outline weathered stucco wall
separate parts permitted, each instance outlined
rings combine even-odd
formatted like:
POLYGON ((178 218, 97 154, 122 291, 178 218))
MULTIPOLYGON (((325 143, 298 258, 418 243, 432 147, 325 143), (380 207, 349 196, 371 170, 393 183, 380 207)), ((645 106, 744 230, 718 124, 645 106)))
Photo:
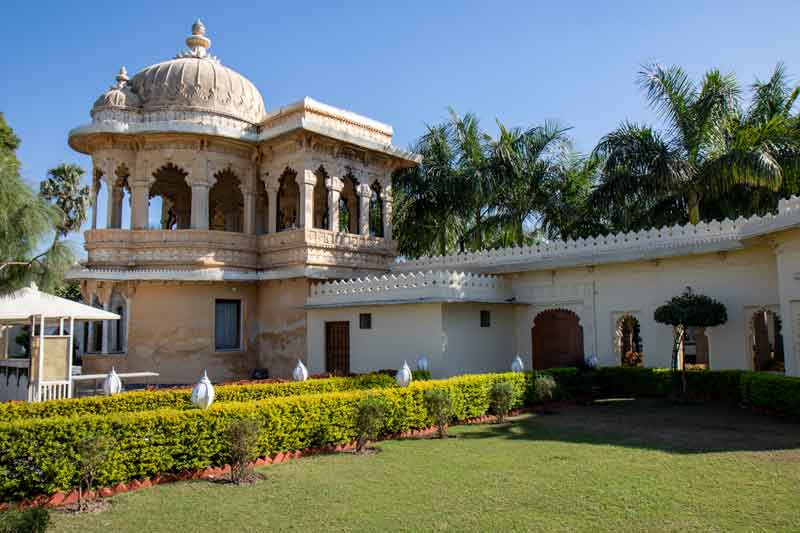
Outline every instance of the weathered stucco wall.
POLYGON ((325 372, 325 321, 348 321, 350 325, 350 372, 359 373, 388 368, 395 369, 401 367, 404 360, 413 368, 418 355, 425 354, 429 359, 433 377, 443 377, 449 375, 444 366, 444 351, 441 304, 418 304, 412 305, 367 306, 347 308, 313 309, 308 311, 309 371, 313 373, 325 372), (365 330, 359 329, 359 313, 372 313, 372 329, 365 330))
POLYGON ((442 363, 442 372, 446 375, 495 371, 507 371, 515 354, 514 319, 514 305, 506 304, 450 303, 443 305, 443 317, 445 352, 442 363), (488 310, 490 314, 490 327, 481 327, 480 318, 481 310, 488 310))
POLYGON ((258 340, 256 314, 258 307, 257 289, 253 285, 220 282, 207 284, 195 283, 141 283, 137 287, 129 305, 130 323, 128 335, 128 353, 123 355, 83 356, 83 373, 107 372, 113 364, 119 372, 153 371, 160 373, 160 377, 147 379, 152 383, 192 383, 198 379, 206 368, 213 382, 247 377, 258 362, 258 340), (214 342, 215 299, 238 299, 242 301, 243 340, 241 350, 216 352, 214 342))
POLYGON ((579 317, 584 330, 585 354, 597 354, 601 366, 620 365, 615 343, 616 320, 624 314, 632 314, 640 321, 645 367, 669 367, 671 359, 672 329, 653 320, 654 310, 690 285, 694 292, 705 294, 721 301, 727 308, 729 322, 708 332, 710 347, 710 368, 715 369, 752 369, 748 322, 759 307, 776 308, 779 303, 775 252, 770 246, 759 245, 740 251, 649 261, 550 271, 532 272, 514 275, 512 283, 517 301, 528 305, 519 309, 516 324, 517 348, 525 357, 527 365, 531 363, 531 328, 536 315, 545 309, 562 308, 574 311, 579 317))
POLYGON ((306 361, 306 312, 303 307, 309 292, 309 281, 305 278, 260 282, 258 289, 258 315, 259 367, 268 369, 271 377, 284 378, 290 377, 298 359, 306 361))

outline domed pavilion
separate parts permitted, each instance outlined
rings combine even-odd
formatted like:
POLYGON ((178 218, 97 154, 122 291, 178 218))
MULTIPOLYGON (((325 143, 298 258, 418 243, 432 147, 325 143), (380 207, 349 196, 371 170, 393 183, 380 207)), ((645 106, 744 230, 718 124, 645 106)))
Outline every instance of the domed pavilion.
POLYGON ((192 383, 206 367, 215 381, 245 377, 260 367, 276 377, 289 376, 295 361, 306 357, 306 312, 303 308, 311 280, 348 278, 386 272, 395 255, 391 223, 391 175, 396 169, 417 165, 420 157, 392 146, 393 129, 386 124, 306 98, 284 107, 268 109, 257 86, 210 54, 211 41, 199 19, 186 40, 187 49, 173 58, 147 67, 131 76, 121 67, 113 85, 96 99, 90 111, 91 122, 69 132, 69 146, 92 157, 93 208, 91 229, 85 233, 86 260, 69 275, 80 282, 86 302, 122 315, 121 321, 89 324, 84 333, 89 353, 83 357, 84 372, 103 372, 114 366, 121 371, 157 371, 165 383, 192 383), (99 195, 105 195, 106 214, 96 212, 99 195))

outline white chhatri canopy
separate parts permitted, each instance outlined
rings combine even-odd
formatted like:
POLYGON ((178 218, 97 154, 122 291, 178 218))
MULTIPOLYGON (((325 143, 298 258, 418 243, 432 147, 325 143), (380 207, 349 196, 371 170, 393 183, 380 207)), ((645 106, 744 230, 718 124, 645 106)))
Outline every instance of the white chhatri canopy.
POLYGON ((0 321, 18 321, 27 320, 34 316, 46 318, 71 318, 77 320, 120 320, 120 315, 53 295, 39 291, 34 282, 28 287, 23 288, 6 295, 0 296, 0 321))

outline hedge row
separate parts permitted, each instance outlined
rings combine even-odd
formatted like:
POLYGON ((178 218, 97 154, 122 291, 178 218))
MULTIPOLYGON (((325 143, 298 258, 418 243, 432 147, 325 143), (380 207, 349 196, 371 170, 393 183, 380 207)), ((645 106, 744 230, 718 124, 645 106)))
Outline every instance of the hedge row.
MULTIPOLYGON (((59 416, 68 416, 98 414, 112 414, 145 411, 169 408, 182 410, 194 408, 190 401, 191 389, 165 389, 163 390, 129 392, 113 396, 96 396, 32 403, 0 403, 0 422, 59 416)), ((219 403, 248 401, 296 395, 357 390, 395 386, 394 378, 385 374, 367 374, 353 377, 335 377, 296 382, 257 384, 223 385, 215 387, 215 402, 219 403)))
POLYGON ((350 442, 356 437, 353 410, 365 396, 373 394, 385 398, 389 407, 382 434, 388 434, 430 426, 434 422, 425 408, 424 391, 431 388, 447 388, 451 393, 455 419, 461 420, 483 415, 488 411, 490 386, 497 381, 511 381, 514 387, 514 406, 521 406, 524 402, 531 375, 510 373, 464 376, 440 381, 416 382, 406 389, 398 387, 357 391, 298 395, 243 402, 232 401, 217 403, 207 410, 167 409, 143 412, 46 418, 0 423, 0 500, 7 501, 44 493, 48 494, 77 486, 79 479, 78 442, 87 435, 109 435, 116 440, 115 450, 106 463, 97 480, 99 486, 109 486, 139 478, 223 465, 230 462, 225 431, 233 420, 245 418, 255 419, 261 429, 258 452, 260 456, 283 451, 322 447, 350 442))

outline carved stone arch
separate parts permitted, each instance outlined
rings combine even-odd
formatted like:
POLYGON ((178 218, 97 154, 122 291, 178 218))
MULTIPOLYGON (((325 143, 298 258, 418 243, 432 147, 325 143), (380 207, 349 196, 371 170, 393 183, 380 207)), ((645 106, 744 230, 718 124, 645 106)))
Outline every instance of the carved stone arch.
POLYGON ((209 226, 210 230, 223 231, 242 232, 244 224, 244 196, 241 184, 241 179, 234 169, 229 165, 225 168, 218 171, 212 176, 213 184, 209 192, 209 226))
POLYGON ((352 174, 351 170, 346 168, 342 178, 343 186, 340 194, 339 207, 339 227, 341 232, 356 234, 359 232, 360 202, 358 195, 360 185, 356 177, 352 174))
POLYGON ((383 188, 377 176, 372 176, 374 178, 370 184, 369 216, 368 225, 370 235, 380 237, 384 237, 384 229, 383 224, 385 200, 383 188))
POLYGON ((785 371, 784 346, 782 330, 782 323, 778 306, 757 306, 759 307, 746 309, 748 351, 750 358, 751 368, 756 371, 785 371))
POLYGON ((180 166, 175 161, 167 160, 160 165, 152 174, 153 179, 149 187, 149 198, 160 197, 162 202, 160 217, 160 225, 162 229, 189 229, 191 220, 191 199, 192 193, 190 185, 190 175, 185 166, 180 166))
POLYGON ((617 314, 614 323, 614 348, 617 361, 623 366, 643 366, 643 343, 641 335, 641 324, 637 312, 623 312, 617 314))
POLYGON ((532 361, 534 369, 543 369, 557 367, 579 366, 583 364, 584 358, 584 333, 580 318, 576 312, 563 308, 549 308, 538 313, 534 317, 531 329, 532 347, 532 361))
POLYGON ((314 171, 316 177, 316 181, 313 191, 313 217, 312 224, 314 228, 326 229, 330 228, 328 197, 328 185, 330 178, 323 164, 319 164, 314 171))
POLYGON ((278 179, 278 189, 276 210, 277 222, 277 231, 289 230, 299 227, 300 217, 300 187, 298 183, 298 172, 294 169, 287 165, 281 173, 278 179))

